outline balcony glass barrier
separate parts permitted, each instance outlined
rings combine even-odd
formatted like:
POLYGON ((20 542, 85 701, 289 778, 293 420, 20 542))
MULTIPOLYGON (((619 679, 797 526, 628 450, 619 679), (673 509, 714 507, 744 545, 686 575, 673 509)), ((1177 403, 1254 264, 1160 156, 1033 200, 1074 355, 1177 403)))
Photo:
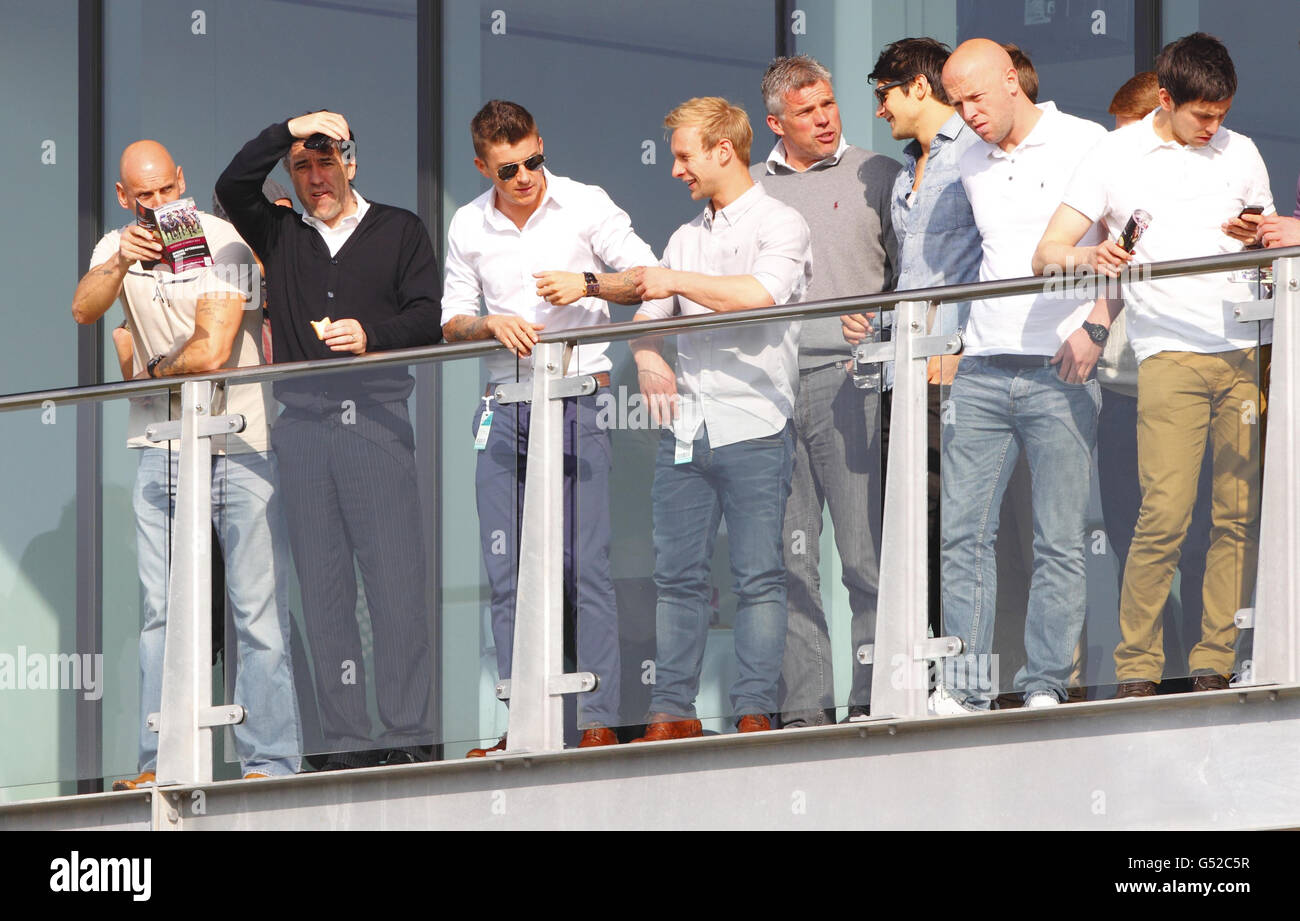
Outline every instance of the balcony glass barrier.
POLYGON ((9 463, 1 490, 6 511, 5 572, 0 590, 5 615, 0 621, 0 722, 10 739, 10 750, 25 754, 4 760, 0 781, 0 800, 71 794, 88 788, 78 783, 104 777, 135 777, 139 771, 142 739, 141 698, 141 635, 154 621, 146 612, 156 593, 144 590, 143 571, 152 587, 165 586, 171 516, 165 497, 171 484, 165 464, 157 467, 157 475, 145 478, 146 457, 167 452, 144 445, 143 420, 151 413, 166 421, 167 397, 156 396, 102 399, 73 404, 48 400, 39 408, 0 413, 0 426, 8 446, 25 445, 40 463, 9 463), (103 581, 102 601, 91 616, 78 616, 78 595, 92 590, 93 573, 81 564, 78 547, 94 535, 77 533, 78 430, 98 417, 102 425, 101 492, 103 581))

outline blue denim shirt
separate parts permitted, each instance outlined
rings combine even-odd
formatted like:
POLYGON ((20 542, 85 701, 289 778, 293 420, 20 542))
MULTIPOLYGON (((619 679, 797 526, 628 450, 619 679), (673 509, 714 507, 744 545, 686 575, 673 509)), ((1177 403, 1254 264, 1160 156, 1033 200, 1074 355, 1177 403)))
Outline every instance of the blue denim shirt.
MULTIPOLYGON (((955 113, 943 125, 932 141, 921 184, 913 197, 912 188, 921 147, 915 138, 906 146, 904 167, 896 177, 891 200, 891 217, 899 242, 898 291, 977 281, 981 259, 981 238, 960 178, 959 162, 964 152, 980 139, 964 123, 955 113)), ((934 335, 947 334, 964 327, 969 313, 969 302, 943 305, 932 331, 934 335)))

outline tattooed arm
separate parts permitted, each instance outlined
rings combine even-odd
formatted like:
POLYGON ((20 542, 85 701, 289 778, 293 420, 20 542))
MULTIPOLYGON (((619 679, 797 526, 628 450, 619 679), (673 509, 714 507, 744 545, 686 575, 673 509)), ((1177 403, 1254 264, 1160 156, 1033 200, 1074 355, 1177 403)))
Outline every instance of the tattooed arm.
POLYGON ((137 261, 157 259, 161 254, 163 248, 150 233, 137 225, 130 225, 120 234, 118 250, 102 262, 92 267, 80 281, 74 294, 72 309, 75 320, 81 324, 95 323, 108 310, 120 294, 123 280, 131 264, 137 261))
POLYGON ((448 342, 479 340, 495 338, 519 357, 529 357, 532 347, 538 340, 538 334, 544 327, 540 324, 529 323, 518 316, 502 314, 484 316, 455 316, 442 326, 444 340, 448 342))
POLYGON ((200 298, 196 306, 194 332, 190 338, 166 356, 155 369, 155 376, 161 377, 208 372, 222 367, 230 357, 239 332, 245 303, 241 295, 232 294, 228 296, 206 297, 200 298))
MULTIPOLYGON (((570 304, 587 295, 585 279, 583 273, 556 271, 536 272, 533 277, 537 280, 537 294, 550 303, 559 306, 570 304)), ((621 272, 604 274, 594 273, 600 290, 595 296, 605 300, 621 304, 639 304, 641 300, 636 293, 636 281, 635 268, 621 272)))

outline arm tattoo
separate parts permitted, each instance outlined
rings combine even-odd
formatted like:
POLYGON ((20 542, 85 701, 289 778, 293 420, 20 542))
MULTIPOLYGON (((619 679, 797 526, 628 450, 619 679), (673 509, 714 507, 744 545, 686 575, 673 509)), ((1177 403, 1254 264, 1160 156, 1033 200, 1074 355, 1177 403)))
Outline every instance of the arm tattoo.
POLYGON ((444 324, 443 332, 446 341, 466 341, 493 338, 487 327, 487 317, 480 316, 478 317, 456 317, 444 324))

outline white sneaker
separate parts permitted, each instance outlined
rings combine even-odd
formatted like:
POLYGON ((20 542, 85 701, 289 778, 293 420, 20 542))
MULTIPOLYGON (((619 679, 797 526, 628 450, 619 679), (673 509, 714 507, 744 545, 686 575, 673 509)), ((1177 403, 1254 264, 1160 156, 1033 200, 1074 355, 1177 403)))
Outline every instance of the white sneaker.
POLYGON ((1025 700, 1023 706, 1025 708, 1033 708, 1054 707, 1059 705, 1060 701, 1054 692, 1047 690, 1037 690, 1028 695, 1025 700))
POLYGON ((949 693, 945 687, 939 684, 929 698, 927 708, 928 712, 933 715, 961 715, 979 711, 972 707, 968 706, 963 702, 949 693))

